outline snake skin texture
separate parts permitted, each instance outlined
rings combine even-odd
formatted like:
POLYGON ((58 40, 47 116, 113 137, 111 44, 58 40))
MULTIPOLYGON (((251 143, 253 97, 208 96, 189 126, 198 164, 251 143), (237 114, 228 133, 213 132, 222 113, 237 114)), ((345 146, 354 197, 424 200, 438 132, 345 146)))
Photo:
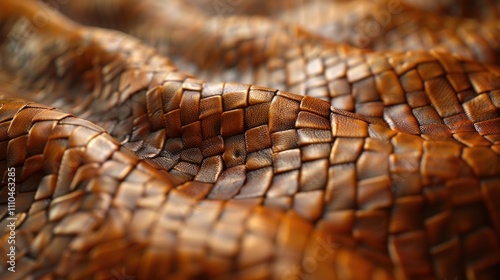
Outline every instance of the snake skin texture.
POLYGON ((3 175, 0 190, 0 279, 363 279, 500 279, 500 52, 500 20, 496 20, 499 5, 486 0, 475 3, 464 1, 299 1, 134 1, 130 0, 88 1, 0 1, 0 171, 3 175), (374 22, 379 29, 365 29, 374 22))

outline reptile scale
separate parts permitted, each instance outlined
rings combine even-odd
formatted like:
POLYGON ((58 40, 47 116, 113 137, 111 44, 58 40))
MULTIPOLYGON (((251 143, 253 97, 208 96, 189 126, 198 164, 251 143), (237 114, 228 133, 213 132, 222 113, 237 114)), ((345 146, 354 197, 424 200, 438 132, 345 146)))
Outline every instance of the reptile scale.
POLYGON ((433 1, 427 0, 332 1, 150 0, 66 1, 5 0, 0 3, 0 223, 0 279, 374 279, 500 279, 500 66, 500 4, 496 1, 433 1))

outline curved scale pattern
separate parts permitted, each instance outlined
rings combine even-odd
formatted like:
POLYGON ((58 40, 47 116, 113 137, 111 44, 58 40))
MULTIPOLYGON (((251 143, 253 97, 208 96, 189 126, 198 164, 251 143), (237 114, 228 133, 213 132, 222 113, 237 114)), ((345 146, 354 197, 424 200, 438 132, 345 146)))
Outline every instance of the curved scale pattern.
MULTIPOLYGON (((120 32, 80 25, 34 1, 3 1, 0 13, 1 96, 0 117, 0 169, 3 175, 0 192, 0 252, 5 259, 12 250, 8 242, 13 231, 15 236, 16 272, 9 271, 9 262, 0 263, 0 277, 19 279, 104 279, 131 276, 143 279, 494 279, 500 275, 500 82, 500 68, 440 50, 392 51, 362 50, 338 44, 295 25, 264 18, 240 17, 212 19, 201 13, 191 22, 181 16, 161 17, 168 9, 197 11, 181 2, 156 4, 145 1, 135 7, 130 1, 107 1, 109 11, 121 11, 125 18, 151 18, 148 22, 118 21, 104 10, 105 20, 85 15, 91 21, 141 37, 146 43, 120 32), (188 67, 209 82, 178 69, 174 64, 188 67), (41 10, 49 15, 43 24, 34 20, 41 10), (15 191, 9 190, 10 173, 15 173, 15 191), (167 34, 151 29, 154 24, 173 32, 167 34), (15 209, 9 203, 9 196, 15 196, 15 209), (197 39, 181 38, 188 32, 197 39)), ((97 1, 68 3, 62 10, 69 14, 76 8, 91 12, 97 1)))

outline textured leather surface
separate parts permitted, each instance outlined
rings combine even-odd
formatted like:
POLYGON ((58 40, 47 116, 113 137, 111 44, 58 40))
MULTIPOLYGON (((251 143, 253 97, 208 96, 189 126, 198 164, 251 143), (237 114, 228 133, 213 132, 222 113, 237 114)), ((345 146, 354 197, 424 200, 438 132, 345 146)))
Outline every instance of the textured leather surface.
POLYGON ((3 177, 0 193, 0 252, 5 261, 0 264, 0 279, 250 279, 499 279, 500 273, 500 68, 496 67, 500 22, 493 17, 478 22, 475 12, 459 14, 473 18, 450 18, 462 10, 440 7, 441 14, 420 11, 426 5, 406 6, 394 2, 278 1, 258 9, 241 1, 213 1, 231 6, 225 10, 209 9, 211 1, 62 1, 51 9, 41 3, 29 1, 2 1, 0 12, 0 167, 3 177), (376 36, 372 32, 363 50, 356 47, 357 31, 334 33, 339 30, 354 30, 372 20, 382 27, 376 36), (8 271, 9 223, 16 217, 16 272, 8 271), (8 207, 8 179, 12 166, 15 170, 15 215, 11 217, 8 207), (120 31, 84 26, 71 19, 120 31), (391 18, 385 26, 379 17, 388 12, 391 18))

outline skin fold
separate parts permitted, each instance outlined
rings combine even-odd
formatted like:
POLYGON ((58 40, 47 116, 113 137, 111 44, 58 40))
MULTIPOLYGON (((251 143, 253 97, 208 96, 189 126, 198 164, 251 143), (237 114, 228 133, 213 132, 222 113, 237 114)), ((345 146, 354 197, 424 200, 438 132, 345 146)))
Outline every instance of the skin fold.
MULTIPOLYGON (((438 42, 412 49, 381 46, 392 33, 388 31, 360 50, 351 39, 333 40, 316 27, 337 20, 332 14, 307 25, 295 12, 309 13, 320 5, 333 10, 334 1, 291 2, 289 6, 271 5, 257 16, 243 3, 238 13, 213 17, 197 5, 174 1, 71 1, 50 6, 37 1, 3 1, 0 5, 0 170, 3 175, 0 191, 0 279, 204 279, 497 279, 500 275, 500 69, 496 65, 495 45, 477 43, 497 40, 495 19, 486 24, 434 14, 441 31, 430 30, 419 9, 401 4, 405 14, 421 30, 453 35, 451 27, 462 26, 463 53, 447 42, 445 35, 438 42), (8 270, 11 250, 15 252, 15 272, 8 270), (15 191, 9 190, 9 178, 15 178, 15 191), (10 196, 15 197, 15 210, 8 206, 10 196), (15 237, 15 250, 10 247, 12 231, 15 237)), ((400 20, 395 15, 387 30, 398 30, 400 20)))

